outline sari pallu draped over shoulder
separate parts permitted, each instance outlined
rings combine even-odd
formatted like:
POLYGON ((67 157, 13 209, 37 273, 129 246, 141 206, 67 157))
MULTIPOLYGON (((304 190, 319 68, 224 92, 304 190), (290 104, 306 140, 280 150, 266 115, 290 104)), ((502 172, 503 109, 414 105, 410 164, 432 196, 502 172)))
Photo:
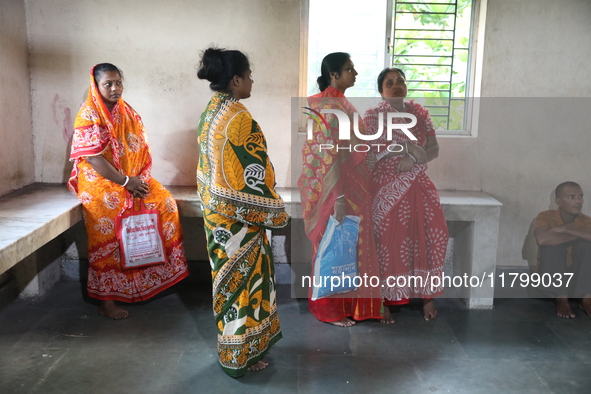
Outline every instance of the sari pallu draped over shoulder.
MULTIPOLYGON (((329 217, 334 213, 334 204, 339 195, 344 194, 347 215, 355 215, 361 218, 357 248, 359 276, 375 277, 379 275, 372 230, 369 183, 369 174, 366 164, 366 152, 356 152, 353 148, 337 150, 336 146, 353 146, 361 142, 352 131, 350 141, 339 141, 339 126, 336 116, 329 114, 322 114, 329 127, 322 122, 314 123, 313 138, 305 141, 302 152, 303 170, 298 182, 302 204, 305 230, 312 243, 312 262, 315 259, 321 239, 326 229, 329 217), (334 146, 330 150, 326 146, 334 146)), ((355 291, 313 301, 309 299, 309 308, 318 319, 325 322, 338 321, 346 317, 351 317, 357 320, 382 317, 381 295, 379 289, 366 285, 355 291)), ((322 92, 308 98, 309 107, 319 113, 323 109, 337 109, 348 115, 353 126, 353 114, 358 111, 345 97, 343 93, 333 87, 329 87, 322 92)), ((363 122, 359 121, 360 132, 364 132, 363 122)))
MULTIPOLYGON (((433 282, 432 277, 442 276, 448 238, 448 230, 438 191, 426 173, 427 164, 414 164, 409 171, 397 173, 396 169, 402 156, 379 159, 372 173, 372 206, 376 247, 382 279, 382 293, 387 304, 399 304, 407 302, 411 298, 432 298, 443 294, 443 288, 438 281, 433 282)), ((417 125, 408 130, 418 139, 414 141, 399 129, 394 129, 392 141, 387 141, 383 135, 375 144, 389 145, 393 143, 406 144, 413 143, 425 149, 427 145, 427 137, 436 135, 428 110, 411 100, 405 102, 405 108, 401 112, 410 113, 417 117, 417 125)), ((364 118, 368 134, 376 133, 378 127, 378 113, 399 112, 386 101, 366 111, 364 118)), ((397 123, 405 123, 408 121, 395 118, 397 123)))
POLYGON ((268 157, 265 138, 259 126, 242 104, 226 94, 216 93, 202 114, 198 130, 200 154, 197 176, 198 190, 203 206, 204 222, 213 280, 213 308, 218 330, 218 351, 220 365, 229 376, 238 377, 244 375, 249 367, 262 359, 272 345, 282 337, 277 312, 273 257, 266 230, 282 228, 289 224, 290 218, 285 211, 284 201, 275 191, 275 177, 273 167, 268 157))
POLYGON ((176 202, 167 190, 151 176, 152 161, 143 123, 139 115, 121 98, 110 113, 98 91, 91 69, 88 97, 81 107, 76 118, 70 160, 75 163, 67 186, 82 202, 82 211, 88 236, 89 275, 87 284, 89 296, 103 300, 113 300, 132 302, 145 300, 176 283, 188 275, 181 227, 176 202), (87 161, 87 157, 101 155, 122 174, 128 176, 138 176, 148 184, 149 192, 144 201, 147 208, 160 210, 163 229, 166 263, 143 268, 123 269, 120 262, 120 254, 115 232, 115 217, 139 204, 125 188, 99 175, 87 161))

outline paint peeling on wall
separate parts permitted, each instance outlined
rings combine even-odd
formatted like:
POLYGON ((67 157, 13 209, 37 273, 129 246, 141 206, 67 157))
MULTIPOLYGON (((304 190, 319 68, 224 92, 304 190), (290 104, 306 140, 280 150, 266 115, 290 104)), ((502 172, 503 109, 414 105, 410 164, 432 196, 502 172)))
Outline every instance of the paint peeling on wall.
POLYGON ((68 142, 71 140, 73 133, 73 123, 70 108, 66 107, 64 102, 60 98, 59 94, 55 94, 55 95, 52 101, 52 107, 53 119, 56 125, 56 126, 60 127, 60 122, 63 127, 63 135, 64 141, 68 142), (62 117, 62 121, 59 120, 58 117, 62 117))

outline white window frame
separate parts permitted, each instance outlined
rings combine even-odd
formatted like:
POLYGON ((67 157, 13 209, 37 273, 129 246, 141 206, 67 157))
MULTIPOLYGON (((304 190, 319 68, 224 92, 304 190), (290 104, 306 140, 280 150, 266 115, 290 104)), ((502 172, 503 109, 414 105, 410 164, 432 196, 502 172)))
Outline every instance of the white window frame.
MULTIPOLYGON (((438 132, 438 137, 449 138, 476 138, 478 134, 478 124, 480 105, 482 75, 486 20, 487 0, 473 0, 473 24, 471 41, 472 53, 469 63, 469 91, 465 99, 470 102, 466 106, 466 129, 454 131, 447 130, 438 132)), ((310 7, 309 0, 300 0, 300 63, 299 98, 307 97, 308 63, 308 41, 309 13, 310 7)), ((385 42, 387 46, 391 45, 392 8, 392 2, 388 0, 387 4, 385 42)), ((306 132, 305 123, 305 116, 301 114, 299 123, 298 132, 306 132)), ((389 67, 391 62, 389 51, 385 52, 384 67, 389 67)))

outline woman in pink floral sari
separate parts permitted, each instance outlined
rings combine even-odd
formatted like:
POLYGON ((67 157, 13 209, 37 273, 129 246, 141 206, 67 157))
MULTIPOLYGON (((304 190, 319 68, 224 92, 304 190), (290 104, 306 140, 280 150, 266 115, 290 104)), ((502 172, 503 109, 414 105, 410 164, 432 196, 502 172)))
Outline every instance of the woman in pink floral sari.
MULTIPOLYGON (((396 68, 387 68, 381 72, 378 78, 378 88, 384 100, 374 107, 366 111, 364 118, 368 135, 376 134, 379 126, 379 114, 383 113, 382 121, 387 122, 387 112, 397 112, 413 114, 417 119, 417 124, 408 130, 418 139, 413 141, 401 129, 394 129, 391 142, 386 140, 386 132, 375 144, 398 144, 405 148, 399 152, 380 151, 376 154, 377 162, 372 172, 372 206, 377 254, 383 283, 382 292, 386 305, 407 304, 411 298, 423 298, 423 314, 427 321, 435 318, 437 313, 432 299, 444 293, 442 286, 433 286, 432 277, 442 275, 448 239, 448 231, 438 192, 426 173, 427 163, 437 157, 439 148, 430 116, 425 108, 411 100, 405 101, 407 90, 404 72, 396 68)), ((395 322, 386 307, 383 321, 387 323, 395 322)), ((405 118, 393 118, 401 123, 409 123, 405 118)))

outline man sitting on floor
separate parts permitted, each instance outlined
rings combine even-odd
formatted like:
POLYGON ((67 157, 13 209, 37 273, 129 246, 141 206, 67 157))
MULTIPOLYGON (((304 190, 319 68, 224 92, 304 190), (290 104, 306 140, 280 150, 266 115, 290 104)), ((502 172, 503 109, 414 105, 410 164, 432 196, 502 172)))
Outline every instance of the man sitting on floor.
POLYGON ((555 188, 555 199, 558 209, 541 212, 536 219, 534 236, 539 247, 539 264, 538 271, 541 277, 545 274, 551 275, 551 287, 544 288, 545 292, 557 298, 557 315, 564 318, 572 318, 576 316, 571 309, 568 297, 571 296, 583 298, 578 306, 591 318, 591 217, 581 213, 583 202, 583 193, 581 188, 576 182, 563 182, 555 188))

